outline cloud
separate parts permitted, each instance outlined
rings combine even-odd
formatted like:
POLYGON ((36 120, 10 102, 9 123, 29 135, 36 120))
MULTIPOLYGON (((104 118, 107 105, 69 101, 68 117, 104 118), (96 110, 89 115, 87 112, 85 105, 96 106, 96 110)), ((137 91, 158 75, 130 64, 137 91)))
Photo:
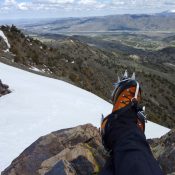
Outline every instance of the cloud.
POLYGON ((168 5, 175 5, 175 2, 166 2, 163 4, 168 5))
POLYGON ((136 13, 155 12, 159 11, 175 9, 175 2, 172 2, 172 0, 27 0, 4 0, 4 2, 0 4, 0 9, 2 9, 5 11, 10 11, 10 10, 15 12, 20 11, 28 11, 32 13, 32 10, 36 12, 40 11, 44 13, 44 11, 49 11, 50 9, 50 12, 57 11, 57 12, 62 11, 73 13, 79 14, 81 15, 91 11, 95 14, 100 12, 103 16, 104 14, 117 13, 136 13))
POLYGON ((107 3, 98 1, 96 0, 80 0, 77 2, 77 6, 79 6, 79 8, 83 8, 81 9, 86 10, 88 7, 88 10, 93 9, 103 9, 107 7, 107 3))
POLYGON ((17 3, 16 0, 5 0, 4 5, 5 6, 12 6, 16 4, 17 3))
POLYGON ((18 9, 21 10, 28 10, 33 6, 29 3, 23 2, 22 3, 18 3, 17 6, 18 9))
POLYGON ((127 10, 131 12, 132 11, 141 12, 139 13, 144 13, 149 11, 150 12, 155 12, 159 11, 159 12, 166 9, 167 10, 174 8, 175 2, 172 2, 172 0, 112 0, 111 3, 111 8, 118 9, 123 9, 125 11, 127 10))
POLYGON ((92 5, 97 4, 97 1, 95 0, 81 0, 77 3, 85 5, 92 5))
POLYGON ((71 4, 75 3, 75 0, 37 0, 33 1, 33 4, 41 4, 45 5, 45 4, 49 5, 53 5, 66 4, 71 4))
POLYGON ((113 5, 124 5, 126 3, 124 1, 114 0, 112 2, 113 5))
POLYGON ((0 3, 0 13, 2 13, 10 10, 14 8, 16 5, 17 4, 16 0, 5 0, 5 1, 0 3))
POLYGON ((72 3, 76 1, 72 0, 51 0, 48 2, 55 3, 72 3))

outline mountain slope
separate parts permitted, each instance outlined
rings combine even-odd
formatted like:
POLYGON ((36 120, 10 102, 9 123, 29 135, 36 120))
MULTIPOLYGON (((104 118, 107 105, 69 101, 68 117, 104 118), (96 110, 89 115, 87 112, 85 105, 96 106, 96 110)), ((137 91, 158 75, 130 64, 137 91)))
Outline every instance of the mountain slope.
POLYGON ((53 19, 48 22, 48 21, 32 25, 32 24, 21 26, 30 31, 33 33, 54 33, 75 32, 99 32, 130 31, 174 31, 175 25, 174 20, 175 22, 175 17, 174 13, 166 13, 167 15, 160 13, 162 14, 146 15, 128 15, 130 14, 122 15, 115 15, 100 17, 95 17, 77 18, 57 19, 53 19))
POLYGON ((2 27, 3 30, 8 39, 11 46, 8 53, 0 49, 0 60, 11 65, 15 65, 26 70, 35 71, 35 73, 59 79, 61 79, 91 92, 110 102, 112 89, 113 91, 112 83, 116 81, 117 75, 121 75, 127 68, 130 73, 136 72, 137 78, 142 83, 143 93, 143 105, 146 105, 146 113, 148 114, 149 120, 171 128, 175 127, 175 104, 174 102, 175 98, 174 93, 175 85, 174 74, 175 76, 174 61, 174 49, 165 49, 161 51, 153 52, 146 52, 142 55, 130 55, 126 52, 112 51, 107 51, 90 46, 85 43, 78 40, 70 38, 54 41, 47 45, 33 38, 24 36, 22 32, 13 26, 11 27, 2 27))
MULTIPOLYGON (((99 128, 101 114, 107 115, 111 111, 112 107, 110 104, 98 97, 86 91, 62 81, 57 80, 37 75, 0 63, 0 73, 1 79, 5 81, 10 86, 12 93, 6 96, 1 97, 0 102, 0 112, 1 116, 0 129, 0 158, 1 156, 0 166, 1 170, 7 167, 13 159, 19 155, 22 151, 39 137, 55 130, 72 127, 82 124, 91 123, 99 128)), ((160 126, 151 122, 147 122, 146 131, 147 138, 159 137, 169 131, 169 129, 160 126)))

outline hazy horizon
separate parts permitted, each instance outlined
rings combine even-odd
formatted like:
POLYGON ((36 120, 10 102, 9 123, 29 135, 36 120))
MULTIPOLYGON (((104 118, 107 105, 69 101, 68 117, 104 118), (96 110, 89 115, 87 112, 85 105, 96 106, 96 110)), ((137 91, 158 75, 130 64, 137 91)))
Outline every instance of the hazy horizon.
POLYGON ((132 14, 151 14, 160 13, 164 11, 173 10, 175 9, 175 3, 170 0, 34 0, 2 0, 0 3, 0 20, 7 20, 11 19, 15 20, 22 19, 42 19, 59 18, 82 17, 105 16, 109 15, 132 14))
POLYGON ((62 19, 81 18, 97 17, 113 16, 122 15, 151 15, 160 14, 165 12, 167 11, 160 11, 162 12, 152 13, 128 13, 118 14, 116 13, 104 15, 100 15, 84 16, 75 16, 59 17, 44 17, 46 16, 40 17, 26 17, 12 18, 14 17, 10 18, 0 18, 0 21, 15 21, 30 20, 43 20, 58 19, 62 19))

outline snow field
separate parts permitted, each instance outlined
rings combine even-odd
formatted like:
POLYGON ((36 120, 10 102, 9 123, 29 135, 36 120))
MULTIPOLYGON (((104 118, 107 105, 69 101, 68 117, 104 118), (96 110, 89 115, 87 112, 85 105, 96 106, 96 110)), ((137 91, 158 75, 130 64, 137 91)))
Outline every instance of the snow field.
MULTIPOLYGON (((110 113, 112 109, 112 105, 95 95, 91 93, 62 81, 49 78, 30 73, 4 64, 0 63, 0 78, 4 84, 8 84, 13 92, 10 94, 0 98, 0 151, 0 171, 4 170, 8 166, 9 166, 12 160, 18 156, 26 148, 38 138, 49 133, 60 129, 72 127, 83 124, 91 123, 98 127, 100 126, 101 116, 102 112, 105 116, 110 113)), ((153 138, 162 136, 170 130, 154 123, 148 121, 146 128, 146 134, 147 138, 153 138)))

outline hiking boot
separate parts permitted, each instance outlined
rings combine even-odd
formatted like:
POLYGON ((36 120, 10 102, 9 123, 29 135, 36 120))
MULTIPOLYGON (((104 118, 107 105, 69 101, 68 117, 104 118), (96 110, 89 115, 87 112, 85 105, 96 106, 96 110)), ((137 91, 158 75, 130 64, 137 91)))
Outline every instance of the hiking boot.
MULTIPOLYGON (((130 115, 126 117, 128 118, 130 116, 134 118, 135 122, 139 129, 143 132, 145 132, 145 117, 144 112, 141 106, 139 105, 141 100, 141 89, 139 84, 135 79, 135 74, 130 78, 129 79, 126 71, 123 77, 121 81, 120 78, 117 83, 113 85, 115 85, 115 89, 112 94, 113 109, 112 112, 113 114, 117 114, 118 116, 122 115, 123 116, 130 115), (130 111, 129 113, 126 111, 130 111)), ((108 121, 110 115, 106 117, 102 117, 101 126, 101 133, 102 135, 105 134, 105 128, 108 121)))

